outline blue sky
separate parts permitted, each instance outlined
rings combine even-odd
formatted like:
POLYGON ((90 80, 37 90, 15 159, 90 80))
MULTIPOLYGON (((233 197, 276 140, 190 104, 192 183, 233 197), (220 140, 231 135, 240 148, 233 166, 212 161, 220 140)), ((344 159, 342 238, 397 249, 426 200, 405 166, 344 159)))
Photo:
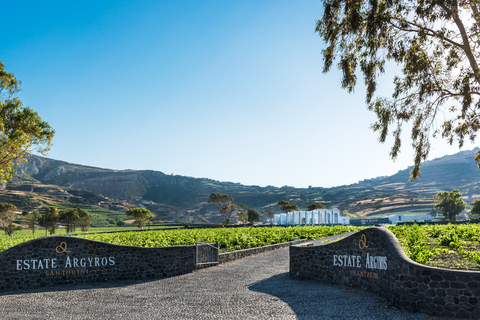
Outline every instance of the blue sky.
MULTIPOLYGON (((264 186, 268 185, 301 187, 316 186, 327 187, 353 183, 361 180, 394 173, 412 164, 413 153, 406 133, 401 154, 395 163, 389 159, 391 140, 383 144, 378 143, 378 137, 369 127, 376 117, 365 108, 363 87, 359 86, 354 95, 340 89, 339 72, 322 73, 322 41, 314 31, 316 20, 322 16, 321 0, 284 1, 280 0, 194 1, 30 1, 2 1, 2 32, 0 60, 22 83, 21 99, 57 131, 48 157, 79 164, 114 169, 149 169, 167 173, 264 186)), ((430 159, 459 151, 442 141, 435 141, 430 159)), ((383 78, 381 92, 389 96, 392 73, 383 78)), ((477 145, 467 143, 463 149, 471 149, 477 145)))

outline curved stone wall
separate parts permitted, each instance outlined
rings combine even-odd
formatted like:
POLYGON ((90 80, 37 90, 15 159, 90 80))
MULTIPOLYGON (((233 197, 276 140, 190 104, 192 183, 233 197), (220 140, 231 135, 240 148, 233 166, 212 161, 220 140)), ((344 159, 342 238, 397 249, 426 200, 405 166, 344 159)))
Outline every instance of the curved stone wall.
POLYGON ((117 245, 74 237, 56 236, 52 236, 28 241, 0 253, 0 292, 5 292, 40 287, 91 282, 162 278, 192 272, 195 268, 195 246, 183 246, 152 248, 147 248, 117 245))
POLYGON ((290 247, 290 277, 297 279, 305 279, 359 288, 385 298, 390 305, 412 312, 420 312, 431 315, 459 318, 480 319, 480 272, 472 272, 435 268, 421 265, 413 261, 406 256, 395 236, 387 228, 369 228, 353 234, 339 241, 327 244, 315 245, 307 244, 290 247))

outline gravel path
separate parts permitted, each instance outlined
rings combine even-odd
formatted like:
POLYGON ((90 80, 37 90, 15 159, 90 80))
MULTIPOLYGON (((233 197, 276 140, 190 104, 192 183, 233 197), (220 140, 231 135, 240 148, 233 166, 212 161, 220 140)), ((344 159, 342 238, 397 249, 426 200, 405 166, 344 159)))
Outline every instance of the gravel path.
POLYGON ((235 261, 222 265, 175 277, 147 282, 125 282, 114 284, 92 284, 73 287, 59 287, 43 293, 39 290, 0 295, 0 319, 189 319, 363 319, 426 319, 424 316, 387 308, 386 302, 378 297, 361 291, 349 290, 307 281, 291 280, 288 274, 288 247, 235 261))

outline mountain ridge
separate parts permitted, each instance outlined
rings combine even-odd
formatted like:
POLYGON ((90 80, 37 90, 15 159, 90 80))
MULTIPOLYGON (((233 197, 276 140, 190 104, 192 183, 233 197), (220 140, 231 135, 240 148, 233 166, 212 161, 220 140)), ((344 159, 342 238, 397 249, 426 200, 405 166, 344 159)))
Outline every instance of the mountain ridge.
MULTIPOLYGON (((208 203, 209 195, 215 192, 225 193, 234 196, 237 203, 245 203, 250 207, 262 210, 270 208, 279 213, 277 203, 281 200, 288 200, 304 209, 311 203, 317 201, 324 203, 330 207, 338 208, 363 216, 382 212, 381 208, 395 208, 401 211, 409 206, 423 208, 432 207, 431 199, 435 193, 445 190, 459 189, 466 199, 472 199, 480 195, 480 173, 473 159, 477 148, 427 161, 422 166, 422 176, 413 182, 409 181, 411 167, 399 171, 394 175, 363 180, 353 184, 328 188, 318 187, 301 188, 245 185, 231 182, 223 182, 206 178, 198 178, 176 175, 150 170, 113 170, 75 164, 33 155, 29 157, 28 162, 21 163, 17 169, 17 174, 7 186, 6 190, 30 190, 33 186, 46 185, 55 186, 66 192, 81 193, 71 190, 84 190, 92 200, 93 204, 127 202, 133 205, 147 206, 152 212, 172 218, 218 220, 216 208, 208 203)), ((59 196, 65 192, 58 191, 59 196)))

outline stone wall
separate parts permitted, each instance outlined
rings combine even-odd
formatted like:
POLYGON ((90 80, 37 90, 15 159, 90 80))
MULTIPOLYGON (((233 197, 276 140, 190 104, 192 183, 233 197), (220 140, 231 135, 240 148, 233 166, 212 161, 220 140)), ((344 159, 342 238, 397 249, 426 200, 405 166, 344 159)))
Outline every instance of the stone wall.
POLYGON ((0 253, 0 292, 5 292, 40 287, 91 282, 163 278, 187 273, 195 270, 195 246, 183 246, 152 248, 147 248, 117 245, 73 237, 55 236, 36 239, 23 243, 0 253))
POLYGON ((385 298, 391 305, 407 311, 424 313, 429 315, 471 319, 480 319, 480 272, 470 272, 428 267, 414 262, 406 256, 395 236, 385 228, 370 228, 355 233, 339 241, 328 244, 316 245, 311 244, 290 246, 290 276, 295 279, 305 279, 358 288, 371 292, 385 298))
MULTIPOLYGON (((215 263, 196 266, 196 251, 194 245, 150 248, 117 245, 80 238, 60 236, 50 236, 23 243, 0 253, 0 293, 40 287, 49 287, 59 285, 71 285, 92 282, 149 279, 163 278, 192 272, 197 269, 215 266, 215 263)), ((289 242, 219 254, 219 263, 225 263, 256 254, 301 243, 306 240, 289 242)))

